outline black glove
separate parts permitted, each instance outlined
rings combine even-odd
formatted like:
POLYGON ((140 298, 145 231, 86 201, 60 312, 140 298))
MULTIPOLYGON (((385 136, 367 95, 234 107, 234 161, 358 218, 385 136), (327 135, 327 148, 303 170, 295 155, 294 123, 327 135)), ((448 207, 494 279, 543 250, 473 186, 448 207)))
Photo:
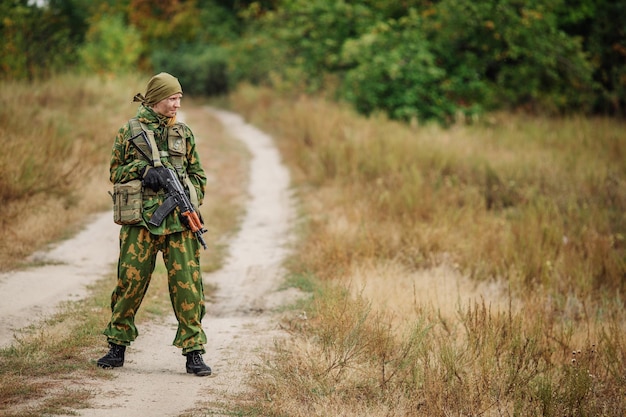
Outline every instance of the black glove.
POLYGON ((162 187, 161 174, 162 170, 167 169, 161 166, 162 167, 152 167, 146 168, 146 171, 144 172, 143 181, 144 186, 149 188, 156 192, 162 187))
POLYGON ((189 222, 189 219, 181 213, 180 215, 179 213, 179 218, 184 227, 188 229, 191 229, 189 222))

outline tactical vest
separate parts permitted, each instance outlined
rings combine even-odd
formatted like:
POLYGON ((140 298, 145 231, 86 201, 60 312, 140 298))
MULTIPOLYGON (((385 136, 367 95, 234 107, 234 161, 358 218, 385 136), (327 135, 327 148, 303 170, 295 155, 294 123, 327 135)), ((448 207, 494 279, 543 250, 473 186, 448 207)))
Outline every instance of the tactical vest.
MULTIPOLYGON (((182 123, 176 123, 166 130, 168 150, 158 150, 159 156, 167 158, 168 162, 174 167, 181 182, 187 189, 189 193, 189 198, 195 209, 198 210, 199 204, 196 190, 191 181, 185 169, 184 164, 186 157, 186 138, 183 134, 184 129, 182 123)), ((143 130, 151 141, 153 147, 157 145, 154 139, 154 132, 136 118, 133 118, 128 121, 131 129, 131 137, 137 135, 143 130)), ((149 155, 150 153, 146 146, 143 150, 149 155)))

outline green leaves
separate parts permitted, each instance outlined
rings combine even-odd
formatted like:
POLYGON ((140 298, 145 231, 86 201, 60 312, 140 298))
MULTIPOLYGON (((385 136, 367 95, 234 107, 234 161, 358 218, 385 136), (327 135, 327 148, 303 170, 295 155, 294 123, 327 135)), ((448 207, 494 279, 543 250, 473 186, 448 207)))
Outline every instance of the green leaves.
POLYGON ((104 74, 111 73, 130 72, 136 68, 141 53, 143 49, 140 34, 134 27, 126 24, 121 15, 107 16, 101 18, 91 26, 84 43, 79 51, 83 66, 88 72, 104 74))
POLYGON ((429 49, 429 43, 419 29, 420 20, 416 13, 397 21, 392 20, 380 23, 358 39, 346 42, 343 56, 346 67, 351 68, 346 72, 341 96, 354 104, 360 112, 367 114, 383 109, 393 118, 407 120, 415 118, 424 120, 434 118, 443 120, 453 112, 455 106, 445 97, 445 70, 436 65, 436 58, 429 49))
POLYGON ((384 0, 281 0, 228 2, 221 0, 172 1, 114 0, 93 3, 86 0, 50 0, 44 8, 25 0, 0 2, 0 37, 0 68, 5 78, 36 78, 76 64, 79 59, 91 71, 154 69, 165 61, 161 57, 181 52, 187 64, 179 69, 191 78, 208 63, 218 83, 233 85, 241 81, 268 84, 280 91, 322 93, 353 104, 362 113, 382 112, 395 119, 453 121, 459 114, 471 116, 486 110, 516 108, 559 114, 580 111, 619 113, 626 105, 626 5, 608 0, 484 0, 394 1, 384 0), (187 56, 179 50, 181 45, 190 45, 195 52, 187 56))

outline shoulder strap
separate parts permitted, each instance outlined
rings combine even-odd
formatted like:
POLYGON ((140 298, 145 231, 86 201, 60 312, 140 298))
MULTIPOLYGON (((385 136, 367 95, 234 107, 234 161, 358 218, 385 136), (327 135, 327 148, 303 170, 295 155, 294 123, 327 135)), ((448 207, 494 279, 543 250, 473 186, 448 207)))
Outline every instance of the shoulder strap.
MULTIPOLYGON (((197 211, 199 208, 199 201, 196 189, 186 172, 183 170, 177 170, 180 178, 181 178, 189 192, 189 196, 193 206, 197 211)), ((178 135, 184 138, 183 134, 184 128, 184 124, 180 122, 176 122, 176 123, 168 128, 169 132, 176 131, 178 135)), ((186 143, 186 137, 183 143, 186 143)))
MULTIPOLYGON (((163 166, 160 159, 160 153, 154 138, 154 132, 150 130, 136 118, 134 118, 129 120, 129 124, 131 129, 131 135, 134 136, 138 134, 143 130, 146 134, 150 143, 152 150, 152 159, 155 167, 163 166)), ((199 201, 196 190, 193 184, 186 173, 182 173, 183 180, 189 192, 191 203, 197 211, 199 207, 199 201)), ((177 123, 176 125, 172 126, 168 129, 171 129, 176 126, 182 130, 182 124, 177 123)))
POLYGON ((152 155, 151 155, 154 168, 162 166, 160 155, 158 147, 154 138, 154 132, 146 128, 147 127, 136 118, 132 118, 129 122, 131 129, 131 135, 134 136, 138 134, 143 130, 146 134, 152 151, 152 155))

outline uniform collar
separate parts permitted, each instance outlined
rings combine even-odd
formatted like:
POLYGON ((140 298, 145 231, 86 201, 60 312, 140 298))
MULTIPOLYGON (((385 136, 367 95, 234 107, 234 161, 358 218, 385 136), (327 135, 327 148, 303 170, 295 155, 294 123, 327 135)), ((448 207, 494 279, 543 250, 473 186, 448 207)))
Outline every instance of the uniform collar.
POLYGON ((151 108, 142 104, 139 107, 137 111, 137 117, 140 122, 145 124, 149 127, 155 129, 162 127, 166 127, 171 119, 165 116, 161 115, 157 113, 151 108))

